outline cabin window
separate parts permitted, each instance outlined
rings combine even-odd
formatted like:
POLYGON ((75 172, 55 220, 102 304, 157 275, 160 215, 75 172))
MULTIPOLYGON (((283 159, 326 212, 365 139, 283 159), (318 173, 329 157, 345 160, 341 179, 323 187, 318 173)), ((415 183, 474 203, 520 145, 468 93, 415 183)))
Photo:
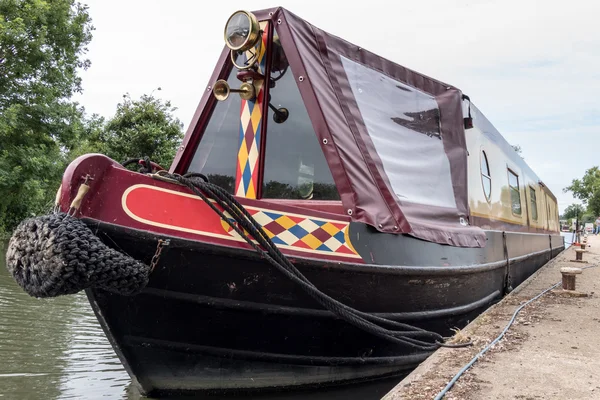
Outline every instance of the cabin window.
POLYGON ((488 160, 485 151, 481 151, 481 169, 482 181, 483 191, 487 201, 490 201, 491 195, 491 178, 488 160))
POLYGON ((509 169, 508 172, 509 183, 509 187, 511 199, 511 203, 512 213, 516 215, 522 215, 520 194, 519 185, 519 180, 518 176, 514 172, 509 169))
POLYGON ((534 188, 530 186, 529 188, 530 194, 531 211, 532 215, 532 219, 536 221, 538 220, 537 201, 536 196, 536 192, 534 188))
POLYGON ((385 74, 341 56, 342 63, 351 90, 370 138, 380 159, 391 188, 400 202, 406 202, 452 208, 456 207, 449 160, 445 152, 440 129, 440 111, 435 98, 385 74))
MULTIPOLYGON (((240 118, 241 98, 236 93, 232 93, 226 101, 217 102, 203 134, 199 145, 187 171, 202 173, 208 177, 210 182, 219 185, 230 193, 234 193, 238 149, 239 145, 240 118)), ((239 70, 232 68, 227 80, 230 87, 237 88, 241 84, 236 75, 239 70)))
POLYGON ((285 54, 281 47, 276 47, 273 52, 272 66, 271 71, 270 105, 266 122, 267 123, 266 146, 262 198, 290 199, 339 200, 340 198, 329 168, 296 83, 295 77, 289 68, 285 54), (278 123, 273 119, 276 112, 272 109, 287 109, 289 117, 283 122, 278 123))

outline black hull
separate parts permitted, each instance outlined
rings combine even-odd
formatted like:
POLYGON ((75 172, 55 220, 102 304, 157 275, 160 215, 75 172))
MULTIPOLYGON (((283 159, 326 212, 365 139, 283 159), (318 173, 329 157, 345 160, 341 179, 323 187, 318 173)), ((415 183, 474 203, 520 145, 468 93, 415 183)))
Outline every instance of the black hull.
MULTIPOLYGON (((319 387, 349 383, 405 374, 425 359, 429 352, 398 350, 397 346, 372 336, 336 318, 271 266, 251 252, 217 247, 171 237, 171 243, 162 253, 160 264, 153 273, 148 287, 138 296, 128 297, 93 290, 87 291, 91 304, 123 364, 145 393, 247 393, 319 387)), ((458 267, 352 265, 312 260, 296 259, 295 263, 299 270, 322 291, 350 306, 447 335, 452 327, 461 327, 502 296, 506 288, 507 264, 505 259, 458 267)), ((104 241, 145 262, 149 262, 156 247, 156 235, 94 222, 92 227, 104 241)), ((512 286, 516 286, 562 250, 562 241, 550 249, 549 235, 542 235, 548 245, 545 249, 511 257, 510 270, 512 286)), ((426 246, 427 242, 401 237, 417 246, 426 246)))

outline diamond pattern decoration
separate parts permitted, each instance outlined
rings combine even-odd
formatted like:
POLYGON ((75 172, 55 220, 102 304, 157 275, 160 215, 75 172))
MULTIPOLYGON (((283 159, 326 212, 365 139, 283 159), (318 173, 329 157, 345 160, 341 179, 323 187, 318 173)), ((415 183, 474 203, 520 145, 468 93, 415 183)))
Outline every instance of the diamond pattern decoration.
MULTIPOLYGON (((342 255, 357 256, 356 252, 347 239, 346 234, 349 223, 345 222, 329 221, 313 218, 307 216, 291 215, 258 209, 249 208, 248 211, 263 228, 267 234, 276 245, 286 247, 300 249, 304 251, 315 252, 333 253, 342 255)), ((230 235, 238 236, 225 222, 224 227, 230 235)))
MULTIPOLYGON (((235 195, 253 199, 257 198, 258 184, 258 175, 260 154, 261 136, 260 135, 263 117, 262 113, 264 101, 264 81, 257 81, 254 84, 257 94, 255 99, 251 100, 242 100, 240 112, 240 132, 238 158, 236 177, 235 195)), ((268 35, 267 22, 262 22, 261 27, 263 33, 261 42, 255 46, 254 51, 258 51, 257 63, 259 67, 259 73, 264 74, 266 66, 266 50, 268 35)))

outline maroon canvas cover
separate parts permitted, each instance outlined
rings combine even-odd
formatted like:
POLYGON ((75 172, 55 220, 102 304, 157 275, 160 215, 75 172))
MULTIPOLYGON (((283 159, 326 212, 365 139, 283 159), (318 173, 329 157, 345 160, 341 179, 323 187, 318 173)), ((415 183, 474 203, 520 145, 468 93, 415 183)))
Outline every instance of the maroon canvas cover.
MULTIPOLYGON (((331 171, 339 191, 342 203, 354 221, 363 222, 382 232, 408 234, 427 241, 463 247, 484 247, 486 242, 485 234, 480 228, 469 225, 467 174, 467 153, 463 126, 462 93, 456 88, 401 66, 317 28, 282 7, 254 12, 259 20, 271 19, 283 47, 331 171)), ((200 106, 183 143, 188 143, 201 114, 200 106)), ((185 159, 183 148, 177 155, 174 165, 185 159)), ((206 93, 200 105, 207 104, 206 93)))

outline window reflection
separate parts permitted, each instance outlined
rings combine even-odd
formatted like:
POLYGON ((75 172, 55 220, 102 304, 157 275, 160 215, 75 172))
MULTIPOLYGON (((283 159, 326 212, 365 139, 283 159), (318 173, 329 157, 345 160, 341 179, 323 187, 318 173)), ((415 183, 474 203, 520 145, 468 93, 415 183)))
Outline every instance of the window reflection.
POLYGON ((289 70, 287 60, 282 48, 274 40, 276 48, 273 52, 273 60, 271 74, 270 102, 272 107, 268 110, 265 163, 262 198, 338 200, 340 198, 327 163, 291 70, 289 70), (286 108, 289 114, 284 122, 278 123, 274 121, 274 117, 281 122, 281 111, 274 111, 286 108))
MULTIPOLYGON (((217 102, 205 130, 195 154, 187 172, 199 172, 204 174, 208 177, 210 182, 219 185, 233 195, 235 188, 235 177, 239 142, 241 98, 234 93, 224 101, 217 102)), ((227 81, 230 87, 238 87, 240 83, 236 76, 238 72, 234 67, 228 77, 227 81)))
POLYGON ((489 202, 491 194, 491 179, 488 160, 485 151, 481 151, 481 165, 482 183, 485 197, 489 202))
POLYGON ((530 193, 531 211, 532 215, 532 219, 537 221, 538 217, 537 205, 536 192, 534 188, 530 187, 529 186, 530 193))
POLYGON ((456 207, 449 160, 446 154, 440 134, 440 115, 437 102, 434 97, 390 77, 376 70, 344 57, 340 56, 352 94, 360 112, 360 117, 364 123, 393 191, 401 202, 406 202, 450 208, 456 207))
POLYGON ((513 214, 517 215, 521 215, 522 211, 521 210, 521 203, 519 185, 519 178, 515 173, 510 170, 508 170, 509 185, 511 197, 511 205, 513 214))

